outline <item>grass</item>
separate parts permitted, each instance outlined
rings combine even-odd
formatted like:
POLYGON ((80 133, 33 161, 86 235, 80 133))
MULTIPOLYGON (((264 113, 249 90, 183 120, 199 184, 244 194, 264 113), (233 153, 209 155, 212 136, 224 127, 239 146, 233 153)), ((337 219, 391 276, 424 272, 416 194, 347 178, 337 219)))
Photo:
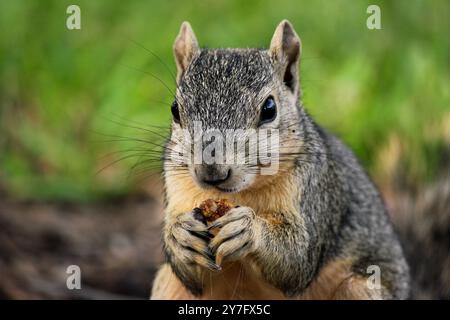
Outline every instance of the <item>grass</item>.
POLYGON ((173 90, 174 84, 171 76, 164 64, 140 46, 145 46, 158 56, 174 71, 171 48, 181 21, 190 20, 202 47, 267 47, 276 25, 285 17, 291 21, 302 39, 303 51, 301 70, 305 105, 319 123, 338 135, 352 147, 372 175, 381 183, 396 173, 407 186, 421 185, 438 177, 448 161, 450 114, 450 44, 447 37, 450 26, 448 1, 314 1, 148 1, 83 1, 76 1, 81 8, 82 30, 69 31, 65 26, 67 7, 72 1, 13 1, 0 3, 0 184, 13 196, 24 199, 41 199, 75 201, 86 201, 128 193, 136 186, 136 179, 127 179, 128 170, 134 164, 131 158, 95 174, 115 157, 106 155, 111 151, 133 148, 136 144, 129 141, 104 142, 113 139, 102 135, 141 137, 146 133, 116 123, 137 121, 146 125, 169 126, 171 94, 159 81, 147 73, 156 75, 173 90), (370 3, 381 6, 382 30, 366 29, 366 9, 370 3))

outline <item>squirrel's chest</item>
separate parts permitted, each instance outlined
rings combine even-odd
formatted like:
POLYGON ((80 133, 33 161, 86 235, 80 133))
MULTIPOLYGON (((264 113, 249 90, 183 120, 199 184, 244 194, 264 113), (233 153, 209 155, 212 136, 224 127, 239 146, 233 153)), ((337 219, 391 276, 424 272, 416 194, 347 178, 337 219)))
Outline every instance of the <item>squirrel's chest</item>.
POLYGON ((262 277, 258 275, 257 269, 253 268, 250 261, 238 262, 231 264, 220 274, 212 276, 205 281, 205 289, 200 299, 214 299, 225 300, 230 299, 247 300, 281 300, 286 299, 307 300, 311 299, 316 300, 327 299, 380 299, 381 296, 379 291, 370 292, 367 289, 366 281, 363 277, 352 274, 350 270, 351 262, 346 260, 338 260, 330 263, 322 269, 318 275, 304 291, 301 295, 292 297, 287 297, 279 290, 265 282, 262 277))
POLYGON ((199 299, 208 299, 226 300, 230 299, 261 300, 285 299, 286 298, 281 291, 271 286, 263 281, 252 268, 250 264, 243 262, 234 262, 224 266, 223 271, 219 274, 212 274, 214 273, 205 274, 203 295, 199 299))

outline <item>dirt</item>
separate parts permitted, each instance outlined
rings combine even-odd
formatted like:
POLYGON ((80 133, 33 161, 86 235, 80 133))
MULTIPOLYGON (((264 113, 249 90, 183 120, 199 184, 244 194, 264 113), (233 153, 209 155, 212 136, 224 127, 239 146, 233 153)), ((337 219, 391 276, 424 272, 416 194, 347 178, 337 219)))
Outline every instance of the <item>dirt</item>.
POLYGON ((81 205, 66 205, 46 203, 22 203, 0 199, 0 299, 132 299, 145 299, 149 297, 152 280, 157 267, 162 261, 160 234, 162 219, 162 212, 160 204, 152 198, 144 196, 107 204, 81 205), (81 271, 81 290, 68 290, 66 283, 68 275, 66 271, 69 265, 78 265, 81 271))

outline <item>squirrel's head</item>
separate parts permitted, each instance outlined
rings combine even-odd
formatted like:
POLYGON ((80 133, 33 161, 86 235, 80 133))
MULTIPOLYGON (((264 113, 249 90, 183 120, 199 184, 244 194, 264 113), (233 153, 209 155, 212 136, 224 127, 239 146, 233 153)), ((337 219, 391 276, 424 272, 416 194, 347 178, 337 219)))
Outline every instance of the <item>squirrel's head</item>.
POLYGON ((252 187, 257 179, 269 181, 271 175, 275 175, 282 166, 282 154, 292 151, 298 138, 298 129, 300 117, 299 100, 300 93, 298 68, 301 52, 301 42, 290 23, 286 19, 277 26, 268 50, 256 49, 201 49, 189 23, 183 23, 174 44, 174 54, 177 67, 177 87, 175 100, 171 108, 173 118, 171 137, 167 148, 172 151, 172 156, 166 157, 165 171, 185 169, 198 185, 205 188, 215 188, 224 192, 237 192, 252 187), (276 164, 276 170, 270 173, 269 167, 273 169, 276 164), (266 174, 261 172, 266 169, 266 174))

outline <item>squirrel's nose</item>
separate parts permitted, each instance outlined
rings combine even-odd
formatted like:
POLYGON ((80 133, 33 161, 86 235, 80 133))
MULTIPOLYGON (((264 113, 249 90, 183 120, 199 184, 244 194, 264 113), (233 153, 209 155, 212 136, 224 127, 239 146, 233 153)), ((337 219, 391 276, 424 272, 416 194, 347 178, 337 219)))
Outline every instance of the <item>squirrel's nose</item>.
POLYGON ((230 178, 231 174, 231 169, 229 168, 224 169, 226 170, 220 170, 215 166, 206 166, 200 170, 195 170, 197 177, 204 183, 212 186, 216 186, 226 181, 230 178))

